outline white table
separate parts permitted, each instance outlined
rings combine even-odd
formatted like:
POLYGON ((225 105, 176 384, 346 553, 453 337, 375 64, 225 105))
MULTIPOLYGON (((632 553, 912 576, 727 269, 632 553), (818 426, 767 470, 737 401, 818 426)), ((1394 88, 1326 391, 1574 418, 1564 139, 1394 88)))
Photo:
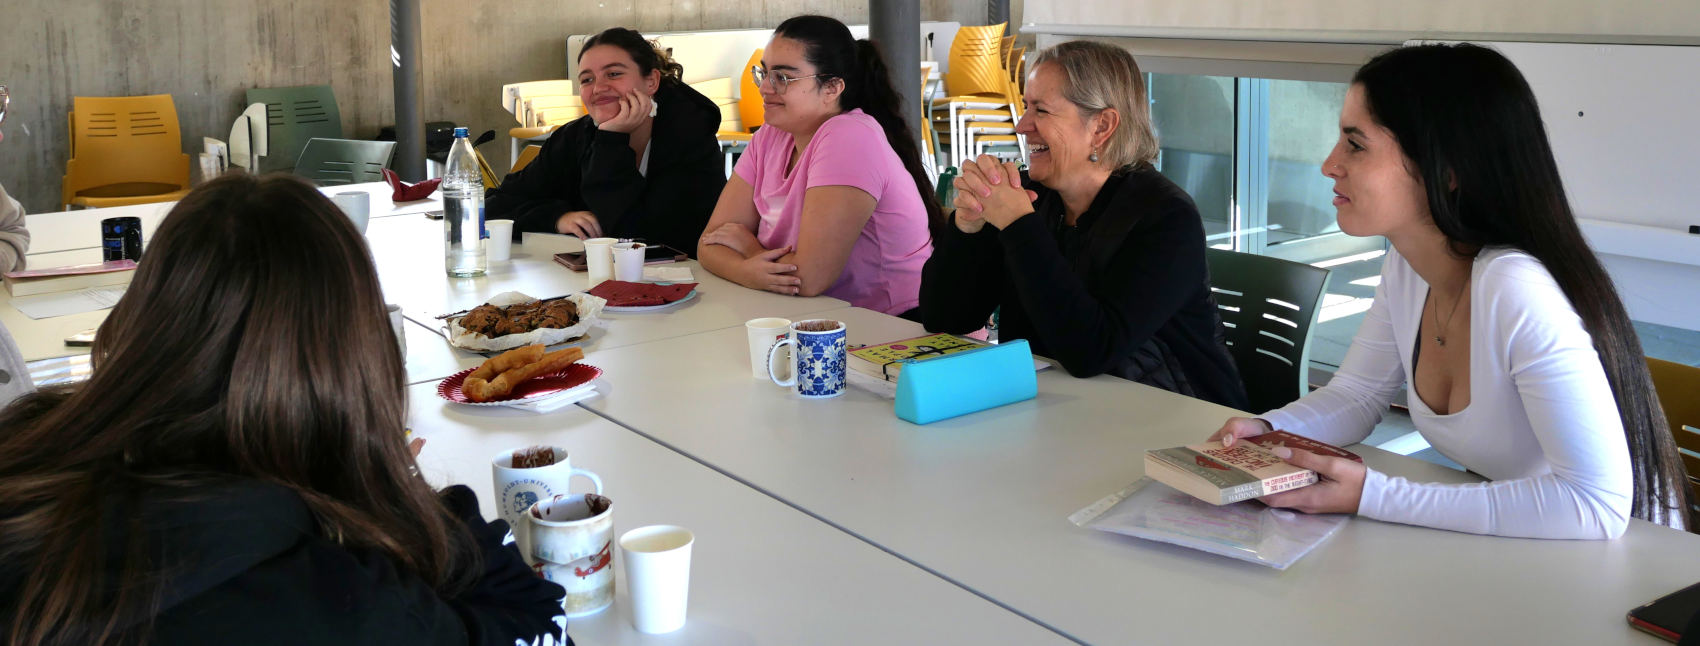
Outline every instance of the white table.
MULTIPOLYGON (((132 216, 141 219, 144 240, 151 240, 155 229, 177 202, 163 202, 125 206, 40 213, 26 215, 26 225, 32 237, 27 259, 30 267, 50 267, 65 264, 44 254, 90 248, 96 251, 95 262, 99 259, 98 251, 101 244, 100 222, 106 218, 132 216)), ((392 191, 383 181, 339 186, 321 187, 320 191, 328 196, 343 192, 362 191, 371 195, 369 217, 375 219, 442 209, 440 191, 423 200, 396 203, 391 200, 392 191)))
MULTIPOLYGON (((1622 620, 1625 610, 1700 580, 1700 537, 1636 521, 1618 541, 1545 541, 1483 537, 1355 519, 1339 534, 1285 573, 1186 549, 1074 527, 1065 517, 1142 476, 1142 450, 1203 441, 1233 410, 1109 377, 1076 379, 1057 369, 1039 373, 1039 398, 920 427, 894 418, 891 402, 854 388, 838 399, 812 402, 748 375, 745 332, 733 328, 600 352, 594 362, 606 371, 607 395, 584 406, 1081 641, 1092 643, 1362 643, 1647 643, 1622 620)), ((818 315, 847 321, 851 343, 883 342, 922 334, 919 325, 866 310, 846 309, 818 315)), ((1468 482, 1470 475, 1360 445, 1353 448, 1372 466, 1390 474, 1432 481, 1468 482)))
MULTIPOLYGON (((505 291, 517 291, 542 299, 588 289, 587 273, 569 270, 553 261, 553 254, 583 249, 578 239, 559 235, 525 234, 523 243, 514 245, 510 261, 492 263, 488 275, 478 278, 451 278, 442 270, 442 221, 411 215, 372 221, 367 236, 377 262, 387 301, 401 305, 407 318, 434 332, 442 328, 435 316, 474 307, 505 291)), ((765 316, 804 317, 810 313, 846 307, 845 301, 828 297, 801 298, 748 289, 714 275, 693 261, 679 264, 692 269, 698 292, 695 298, 664 310, 644 313, 603 313, 607 326, 592 331, 585 347, 587 354, 705 331, 741 326, 748 320, 765 316)), ((450 349, 454 360, 434 376, 446 376, 485 360, 480 354, 450 349)))
POLYGON ((586 411, 571 407, 545 416, 504 409, 451 405, 436 397, 433 384, 411 387, 411 423, 415 436, 429 440, 419 459, 426 476, 436 487, 464 482, 478 494, 485 516, 494 519, 490 460, 500 451, 546 442, 569 449, 575 467, 593 470, 606 482, 605 494, 615 501, 616 533, 648 524, 677 524, 695 532, 688 620, 684 629, 667 635, 645 636, 631 628, 623 558, 616 554, 616 603, 608 611, 569 622, 569 634, 581 644, 800 644, 935 643, 1038 644, 1067 643, 1060 637, 940 579, 586 411))

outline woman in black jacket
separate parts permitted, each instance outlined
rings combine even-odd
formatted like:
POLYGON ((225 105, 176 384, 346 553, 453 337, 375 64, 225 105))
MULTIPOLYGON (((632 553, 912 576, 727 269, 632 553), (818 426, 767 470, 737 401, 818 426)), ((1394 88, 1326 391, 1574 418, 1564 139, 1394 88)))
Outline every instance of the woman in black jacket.
POLYGON ((525 231, 572 234, 584 238, 602 237, 639 238, 692 254, 725 182, 723 158, 715 137, 721 118, 718 106, 680 80, 683 69, 635 31, 613 27, 586 41, 579 55, 578 87, 587 115, 557 129, 544 144, 536 160, 510 176, 486 198, 486 218, 515 220, 515 236, 525 231))
POLYGON ((365 242, 346 217, 317 190, 293 177, 228 175, 193 190, 163 221, 127 293, 100 328, 93 350, 94 371, 86 383, 28 394, 0 413, 0 633, 10 645, 138 643, 345 644, 560 644, 565 640, 560 587, 535 576, 506 542, 506 524, 482 520, 472 490, 457 486, 438 493, 416 474, 405 435, 406 375, 365 242))
POLYGON ((1209 289, 1202 222, 1189 196, 1150 165, 1158 150, 1138 64, 1123 49, 1078 40, 1047 49, 1036 57, 1024 99, 1028 109, 1015 129, 1026 137, 1030 168, 1026 174, 989 156, 965 162, 950 223, 935 232, 934 253, 922 272, 921 309, 928 330, 963 333, 981 328, 993 310, 1001 306, 999 339, 1027 339, 1035 353, 1053 358, 1077 378, 1108 374, 1240 409, 1246 406, 1244 387, 1222 337, 1222 325, 1209 289))

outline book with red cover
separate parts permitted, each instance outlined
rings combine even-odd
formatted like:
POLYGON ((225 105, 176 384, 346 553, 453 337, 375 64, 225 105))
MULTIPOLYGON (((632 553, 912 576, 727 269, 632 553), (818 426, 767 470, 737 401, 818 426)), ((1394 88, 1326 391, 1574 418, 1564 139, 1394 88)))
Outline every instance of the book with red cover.
POLYGON ((1240 440, 1231 448, 1224 447, 1218 442, 1146 451, 1145 463, 1147 476, 1206 502, 1221 505, 1306 486, 1318 480, 1313 471, 1288 464, 1273 454, 1270 449, 1277 446, 1304 450, 1323 455, 1361 461, 1361 457, 1337 447, 1282 431, 1275 431, 1240 440))
POLYGON ((0 275, 9 293, 14 296, 22 296, 59 291, 68 291, 85 288, 128 284, 137 266, 134 260, 119 260, 106 262, 8 272, 0 275))

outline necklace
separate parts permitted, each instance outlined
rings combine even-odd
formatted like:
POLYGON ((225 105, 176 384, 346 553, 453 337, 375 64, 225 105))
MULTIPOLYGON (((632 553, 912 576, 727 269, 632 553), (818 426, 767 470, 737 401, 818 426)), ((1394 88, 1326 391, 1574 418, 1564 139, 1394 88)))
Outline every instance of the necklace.
POLYGON ((1439 311, 1439 305, 1437 300, 1433 308, 1435 321, 1438 328, 1432 339, 1441 347, 1446 346, 1446 335, 1450 322, 1461 305, 1462 298, 1470 282, 1470 278, 1468 275, 1460 288, 1455 298, 1454 307, 1447 317, 1444 323, 1440 320, 1439 311))

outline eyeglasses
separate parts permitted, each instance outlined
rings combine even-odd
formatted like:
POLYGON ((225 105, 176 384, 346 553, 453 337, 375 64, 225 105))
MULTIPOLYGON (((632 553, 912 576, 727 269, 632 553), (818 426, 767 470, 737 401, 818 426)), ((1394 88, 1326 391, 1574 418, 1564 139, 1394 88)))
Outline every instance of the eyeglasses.
POLYGON ((5 119, 9 105, 9 91, 6 85, 0 85, 0 123, 3 123, 5 119))
POLYGON ((750 69, 751 77, 759 87, 770 78, 774 81, 775 93, 785 93, 793 82, 809 79, 824 78, 831 78, 835 75, 827 74, 816 74, 808 76, 792 77, 780 72, 771 73, 759 66, 754 66, 750 69))

